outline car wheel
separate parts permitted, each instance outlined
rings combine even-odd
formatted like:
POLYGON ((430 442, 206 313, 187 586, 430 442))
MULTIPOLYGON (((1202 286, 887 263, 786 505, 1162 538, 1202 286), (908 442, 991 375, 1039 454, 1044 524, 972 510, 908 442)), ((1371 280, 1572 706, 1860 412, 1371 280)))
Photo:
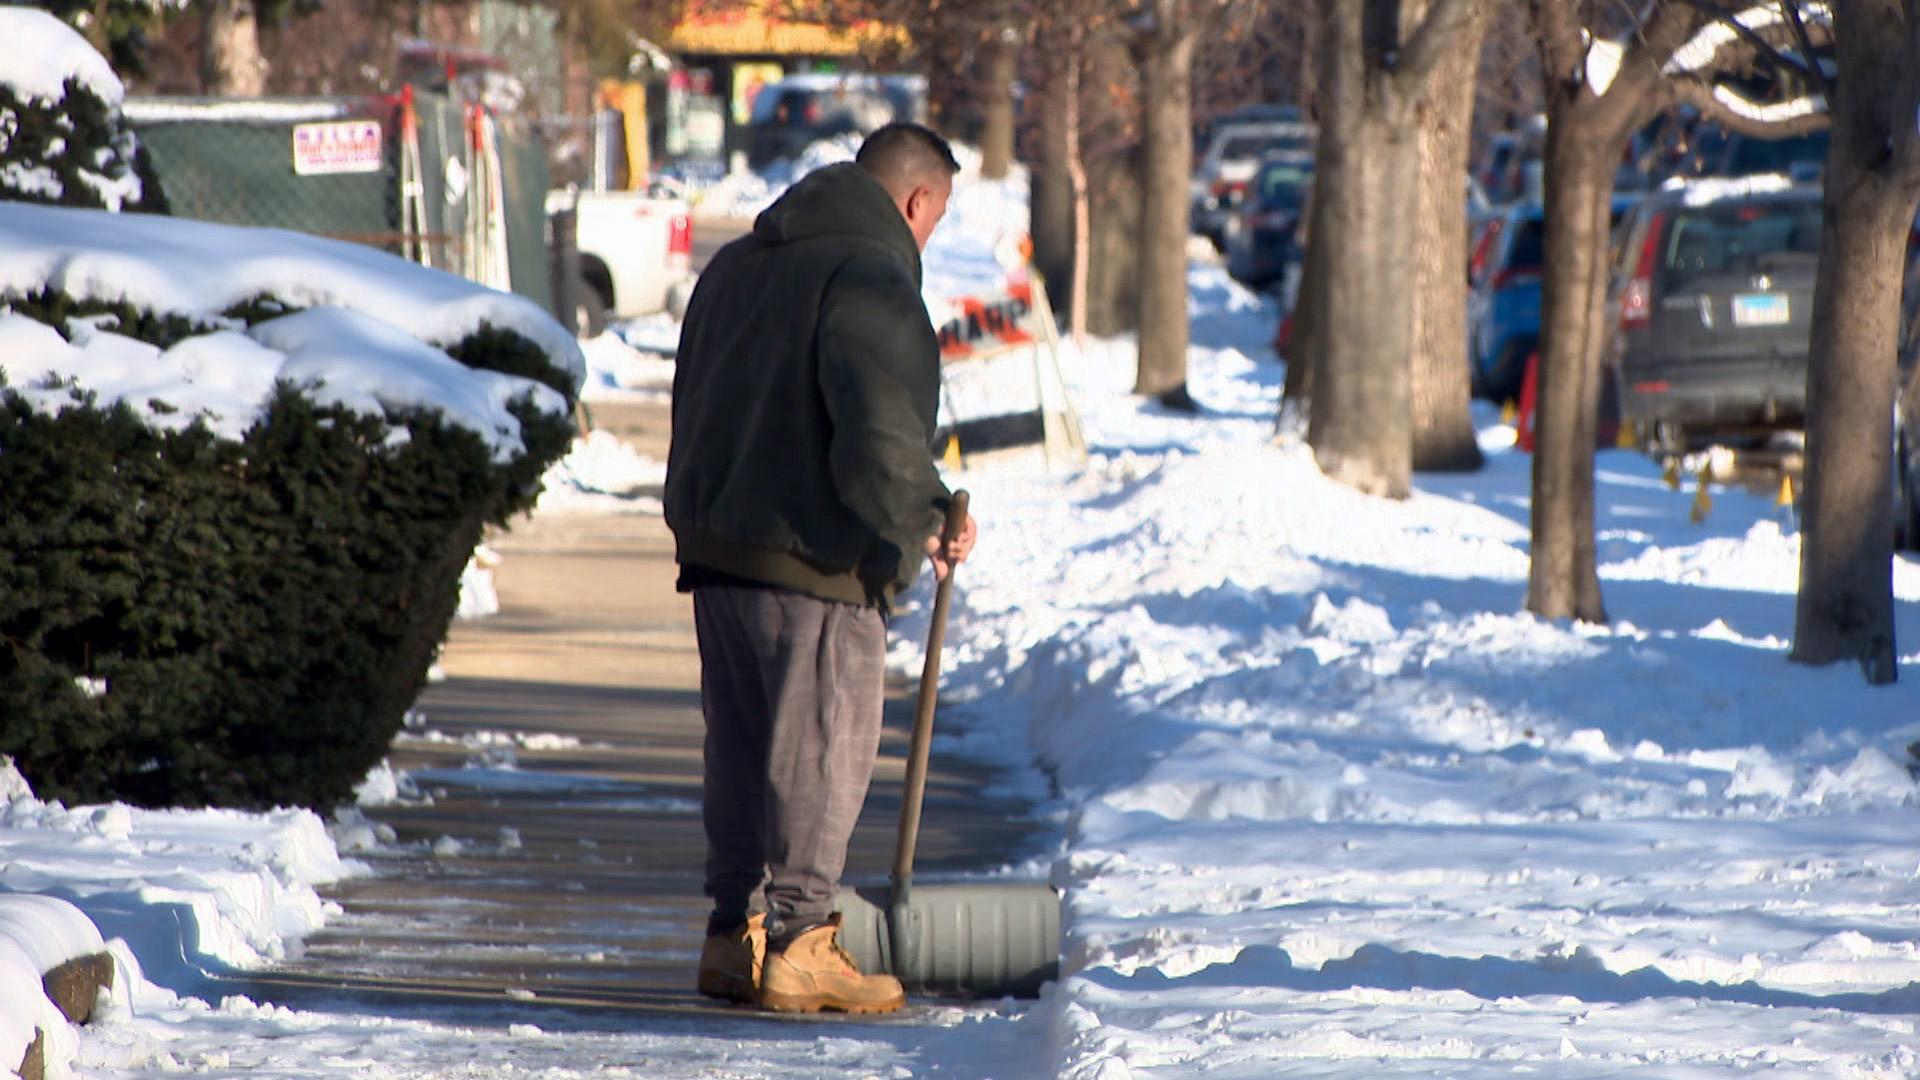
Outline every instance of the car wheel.
POLYGON ((583 276, 575 281, 576 296, 575 319, 576 332, 583 340, 597 337, 608 328, 608 302, 594 284, 583 276))

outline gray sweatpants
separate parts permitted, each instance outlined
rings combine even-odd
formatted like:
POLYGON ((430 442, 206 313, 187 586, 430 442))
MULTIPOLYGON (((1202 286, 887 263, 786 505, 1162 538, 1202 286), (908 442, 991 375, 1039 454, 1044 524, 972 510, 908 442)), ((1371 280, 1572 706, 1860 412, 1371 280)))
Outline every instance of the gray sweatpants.
POLYGON ((703 813, 708 845, 705 892, 714 902, 714 924, 735 926, 753 910, 767 910, 772 928, 806 927, 824 921, 831 910, 852 833, 867 792, 877 752, 882 715, 885 626, 876 610, 770 589, 702 585, 693 592, 706 732, 703 813))

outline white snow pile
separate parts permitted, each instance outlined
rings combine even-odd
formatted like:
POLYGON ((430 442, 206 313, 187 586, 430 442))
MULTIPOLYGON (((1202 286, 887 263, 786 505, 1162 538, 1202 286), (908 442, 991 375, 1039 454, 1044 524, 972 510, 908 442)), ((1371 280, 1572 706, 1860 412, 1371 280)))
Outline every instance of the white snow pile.
POLYGON ((303 386, 314 400, 376 415, 385 409, 430 408, 480 435, 502 461, 521 452, 519 424, 506 405, 526 396, 547 412, 566 412, 565 399, 551 388, 527 378, 468 368, 441 351, 486 324, 520 332, 578 385, 586 369, 579 345, 534 303, 360 246, 286 231, 0 202, 0 364, 9 385, 47 412, 68 406, 76 390, 94 392, 103 405, 122 400, 158 427, 183 426, 201 418, 218 434, 236 439, 257 421, 277 379, 303 386), (6 310, 4 297, 27 297, 44 289, 197 320, 217 328, 162 350, 115 332, 111 319, 74 319, 58 329, 6 310), (302 311, 247 327, 221 313, 265 294, 302 311))
POLYGON ((551 467, 543 477, 543 489, 536 508, 536 513, 661 513, 659 493, 665 481, 666 465, 634 450, 629 444, 604 429, 597 429, 573 441, 571 452, 551 467))
POLYGON ((119 106, 125 98, 124 86, 105 58, 68 25, 45 11, 25 6, 0 8, 0 34, 8 44, 8 58, 3 81, 22 98, 55 104, 65 99, 66 83, 73 79, 111 108, 119 106))
POLYGON ((298 939, 319 928, 328 913, 314 886, 365 871, 341 860, 320 818, 305 810, 258 814, 219 810, 146 810, 120 805, 70 807, 37 799, 11 763, 0 758, 0 1068, 18 1065, 37 1024, 49 1031, 49 1075, 63 1075, 79 1044, 40 989, 40 975, 77 956, 108 950, 118 969, 111 998, 95 1019, 107 1029, 153 1007, 206 1010, 195 998, 217 998, 220 976, 283 958, 298 939))
MULTIPOLYGON (((24 104, 57 109, 64 103, 69 81, 101 101, 111 117, 116 117, 124 98, 124 86, 105 59, 74 30, 47 12, 25 6, 0 7, 0 39, 8 42, 9 58, 0 80, 24 104)), ((123 130, 90 162, 79 162, 74 174, 97 193, 102 204, 115 210, 140 198, 143 184, 130 168, 137 149, 133 134, 123 130)), ((66 194, 56 163, 70 151, 64 138, 49 139, 40 162, 10 160, 0 167, 0 193, 17 192, 57 200, 66 194)), ((8 149, 22 120, 11 108, 0 107, 0 150, 8 149)))

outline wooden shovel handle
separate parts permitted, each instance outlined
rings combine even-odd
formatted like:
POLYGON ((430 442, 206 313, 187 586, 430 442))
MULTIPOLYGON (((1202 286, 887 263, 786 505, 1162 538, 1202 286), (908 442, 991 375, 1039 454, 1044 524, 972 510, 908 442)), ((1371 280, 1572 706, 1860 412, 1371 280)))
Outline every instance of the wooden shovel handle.
MULTIPOLYGON (((895 858, 892 874, 896 903, 901 901, 904 890, 910 885, 927 775, 933 719, 940 674, 945 627, 955 569, 950 565, 946 577, 937 584, 930 624, 926 655, 921 676, 909 751, 895 858)), ((958 536, 968 518, 969 493, 963 489, 952 493, 942 540, 950 542, 958 536)))

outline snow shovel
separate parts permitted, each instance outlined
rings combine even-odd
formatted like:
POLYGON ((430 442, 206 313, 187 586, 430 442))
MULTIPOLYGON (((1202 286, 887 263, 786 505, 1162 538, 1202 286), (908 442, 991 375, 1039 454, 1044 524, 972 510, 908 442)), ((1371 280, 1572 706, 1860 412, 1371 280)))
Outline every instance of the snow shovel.
MULTIPOLYGON (((863 970, 889 972, 913 993, 975 997, 1037 997, 1044 982, 1057 978, 1060 941, 1060 897, 1045 882, 914 885, 912 870, 924 796, 945 626, 954 574, 951 570, 937 587, 908 758, 896 851, 888 890, 841 890, 838 906, 843 918, 839 939, 863 970)), ((944 535, 953 539, 967 519, 968 492, 953 492, 944 535)))

